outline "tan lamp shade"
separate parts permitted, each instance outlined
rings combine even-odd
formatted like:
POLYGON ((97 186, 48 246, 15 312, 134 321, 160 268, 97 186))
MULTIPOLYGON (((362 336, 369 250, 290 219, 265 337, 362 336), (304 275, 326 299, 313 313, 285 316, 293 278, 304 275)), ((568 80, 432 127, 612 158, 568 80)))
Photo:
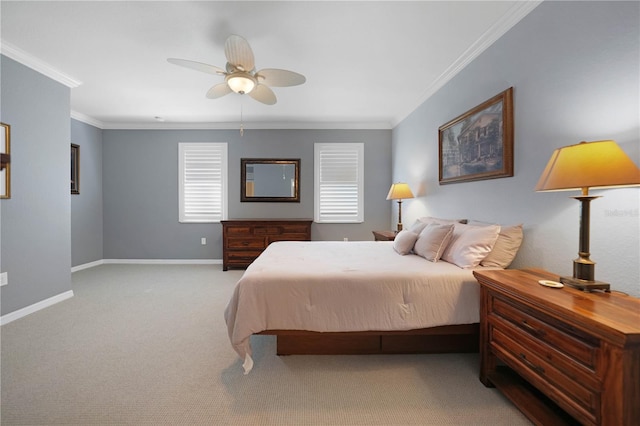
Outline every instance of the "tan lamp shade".
POLYGON ((619 146, 612 139, 603 141, 585 142, 556 149, 553 153, 536 186, 536 191, 550 191, 581 190, 581 195, 572 197, 578 200, 581 206, 578 258, 573 260, 573 275, 569 277, 559 277, 562 283, 587 291, 599 290, 610 291, 610 284, 595 280, 595 263, 590 258, 590 201, 600 197, 588 195, 589 188, 598 188, 635 186, 640 184, 640 170, 619 146))
POLYGON ((619 187, 640 185, 640 170, 619 146, 613 140, 605 140, 601 141, 585 142, 560 148, 554 151, 535 188, 536 191, 582 190, 584 196, 588 194, 588 188, 601 187, 619 187))
POLYGON ((407 183, 396 183, 392 184, 386 199, 389 200, 393 200, 415 198, 407 183))

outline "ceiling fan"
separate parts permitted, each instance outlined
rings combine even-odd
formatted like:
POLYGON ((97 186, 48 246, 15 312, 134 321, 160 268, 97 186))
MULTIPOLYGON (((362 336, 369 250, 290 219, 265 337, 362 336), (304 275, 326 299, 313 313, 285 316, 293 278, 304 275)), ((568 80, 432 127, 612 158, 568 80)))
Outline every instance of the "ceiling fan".
POLYGON ((306 78, 298 73, 282 69, 266 68, 256 72, 253 52, 247 40, 237 35, 230 35, 225 42, 225 54, 227 61, 225 69, 216 66, 189 60, 173 58, 168 58, 167 61, 173 64, 211 74, 224 76, 226 82, 215 85, 208 90, 206 97, 212 99, 219 98, 233 92, 240 94, 247 94, 254 99, 269 106, 275 104, 277 100, 273 90, 268 86, 277 87, 295 86, 305 83, 306 78))

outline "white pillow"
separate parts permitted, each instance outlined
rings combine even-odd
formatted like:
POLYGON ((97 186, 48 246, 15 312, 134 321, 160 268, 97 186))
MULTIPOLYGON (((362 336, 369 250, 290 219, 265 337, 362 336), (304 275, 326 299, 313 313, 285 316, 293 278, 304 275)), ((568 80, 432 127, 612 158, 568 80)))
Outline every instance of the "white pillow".
POLYGON ((415 233, 419 235, 422 231, 427 225, 427 223, 423 222, 419 219, 415 221, 415 222, 409 229, 410 231, 415 233))
MULTIPOLYGON (((523 240, 523 224, 517 224, 519 225, 502 226, 496 243, 493 249, 481 263, 481 266, 499 267, 506 269, 513 261, 518 252, 523 240)), ((492 224, 473 220, 468 223, 475 226, 486 226, 492 224)))
POLYGON ((426 226, 419 236, 415 244, 413 249, 416 254, 432 262, 437 262, 442 255, 453 234, 454 224, 443 224, 431 223, 426 226))
POLYGON ((418 239, 418 234, 415 233, 408 230, 401 230, 396 236, 394 240, 393 246, 395 251, 402 255, 406 255, 411 252, 417 239, 418 239))
POLYGON ((499 225, 475 226, 458 223, 454 223, 453 235, 449 244, 442 255, 442 259, 463 268, 473 268, 478 266, 481 262, 492 250, 497 240, 500 229, 499 225))

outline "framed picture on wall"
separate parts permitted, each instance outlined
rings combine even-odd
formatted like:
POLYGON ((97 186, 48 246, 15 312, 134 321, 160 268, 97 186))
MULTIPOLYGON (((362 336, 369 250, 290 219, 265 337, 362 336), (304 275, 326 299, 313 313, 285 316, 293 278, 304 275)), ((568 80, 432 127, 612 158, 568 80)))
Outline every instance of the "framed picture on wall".
POLYGON ((10 198, 11 192, 11 168, 10 145, 10 125, 4 123, 0 123, 0 199, 6 199, 10 198))
POLYGON ((80 169, 79 171, 80 163, 80 155, 79 151, 80 147, 76 144, 71 144, 71 194, 79 194, 79 185, 80 169))
POLYGON ((497 95, 443 125, 439 129, 439 183, 444 184, 507 177, 513 176, 513 137, 514 133, 513 116, 513 88, 511 87, 497 95))

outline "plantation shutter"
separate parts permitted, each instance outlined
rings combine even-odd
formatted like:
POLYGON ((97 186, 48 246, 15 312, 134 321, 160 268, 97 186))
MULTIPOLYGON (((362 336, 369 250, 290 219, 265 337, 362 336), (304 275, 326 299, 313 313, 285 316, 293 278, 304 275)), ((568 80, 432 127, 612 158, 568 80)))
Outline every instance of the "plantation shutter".
POLYGON ((363 201, 364 167, 363 163, 364 151, 364 143, 316 143, 314 147, 315 159, 315 221, 321 223, 357 223, 364 221, 363 201))
POLYGON ((179 221, 184 223, 199 222, 218 222, 227 218, 227 143, 179 143, 179 221))

